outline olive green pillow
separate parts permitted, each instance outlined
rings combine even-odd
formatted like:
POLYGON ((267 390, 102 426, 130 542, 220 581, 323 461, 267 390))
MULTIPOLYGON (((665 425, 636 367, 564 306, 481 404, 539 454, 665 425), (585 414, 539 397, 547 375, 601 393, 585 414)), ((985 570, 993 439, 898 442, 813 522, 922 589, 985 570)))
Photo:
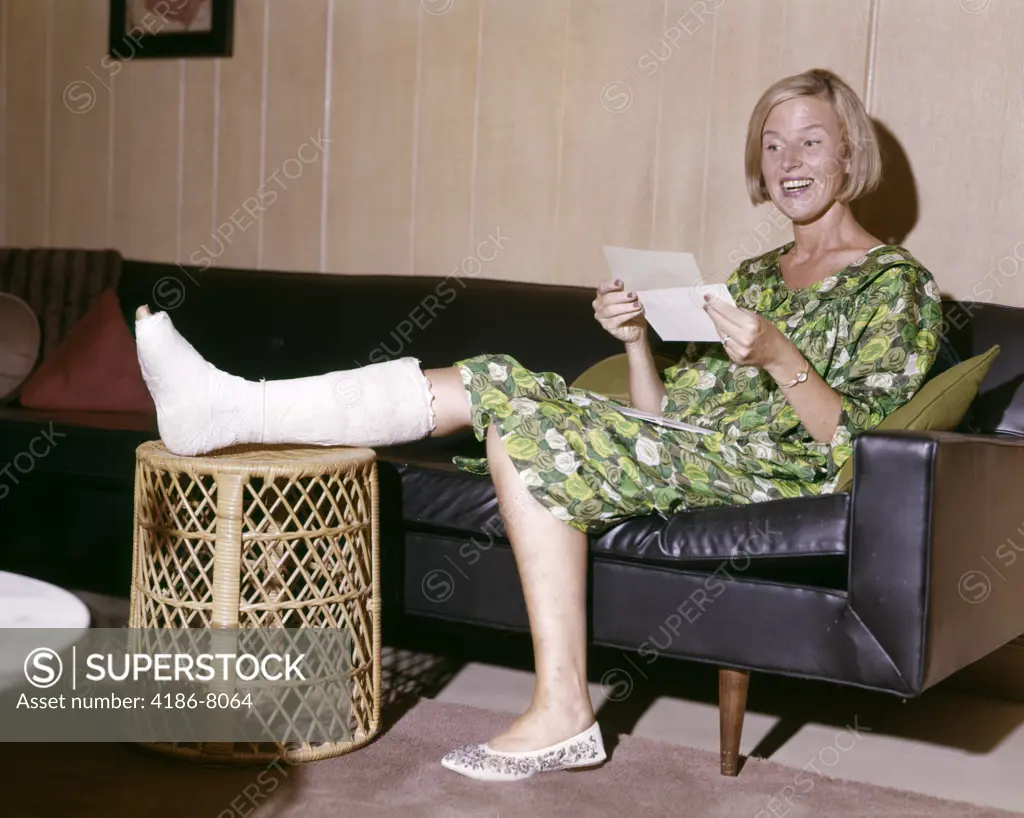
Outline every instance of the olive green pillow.
MULTIPOLYGON (((629 402, 629 384, 628 357, 624 352, 598 362, 579 375, 570 386, 583 389, 625 402, 629 402)), ((654 354, 655 364, 659 372, 678 363, 677 359, 661 354, 654 354)))
MULTIPOLYGON (((1001 349, 996 344, 984 353, 957 364, 927 382, 911 400, 887 416, 874 428, 879 431, 892 430, 919 430, 952 431, 960 424, 977 394, 980 385, 1001 349)), ((838 481, 834 492, 848 491, 853 481, 853 460, 852 455, 840 471, 838 481)))

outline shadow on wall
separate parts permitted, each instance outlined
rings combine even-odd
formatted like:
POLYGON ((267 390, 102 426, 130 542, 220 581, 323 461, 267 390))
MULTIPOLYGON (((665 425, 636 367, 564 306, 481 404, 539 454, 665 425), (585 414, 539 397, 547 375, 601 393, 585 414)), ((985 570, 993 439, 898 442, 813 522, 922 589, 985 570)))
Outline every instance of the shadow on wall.
POLYGON ((902 244, 917 222, 919 210, 917 188, 907 155, 893 133, 878 120, 872 119, 882 156, 883 173, 881 183, 876 190, 852 204, 853 214, 864 228, 887 244, 902 244))

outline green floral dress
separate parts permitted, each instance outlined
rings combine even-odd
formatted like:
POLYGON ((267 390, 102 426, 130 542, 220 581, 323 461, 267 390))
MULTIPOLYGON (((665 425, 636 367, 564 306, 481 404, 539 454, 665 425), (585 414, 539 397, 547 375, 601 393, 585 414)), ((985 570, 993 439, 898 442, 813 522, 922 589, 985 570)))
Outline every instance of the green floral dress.
MULTIPOLYGON (((506 355, 483 355, 457 362, 471 402, 474 433, 482 442, 489 424, 495 424, 525 485, 555 516, 583 532, 598 533, 630 517, 657 513, 666 516, 684 509, 831 493, 841 468, 852 453, 852 436, 871 428, 916 394, 936 356, 941 318, 939 290, 931 275, 904 247, 888 245, 873 250, 834 275, 805 288, 790 290, 782 278, 779 259, 794 246, 790 243, 741 264, 726 282, 737 304, 772 321, 800 350, 820 376, 841 395, 841 412, 835 436, 829 443, 815 442, 772 377, 758 368, 733 364, 720 344, 689 344, 680 363, 665 370, 662 415, 712 430, 711 435, 673 429, 625 416, 617 410, 625 404, 596 393, 569 387, 558 374, 530 371, 506 355)), ((460 469, 487 475, 486 459, 454 458, 460 469)))

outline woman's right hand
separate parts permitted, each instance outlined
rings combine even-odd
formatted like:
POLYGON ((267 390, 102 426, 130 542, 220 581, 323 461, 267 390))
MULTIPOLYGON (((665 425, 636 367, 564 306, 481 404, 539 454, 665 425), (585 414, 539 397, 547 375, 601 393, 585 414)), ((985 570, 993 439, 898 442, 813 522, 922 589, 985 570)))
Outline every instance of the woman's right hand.
POLYGON ((593 302, 595 317, 601 326, 614 337, 630 347, 646 340, 647 324, 643 307, 636 292, 624 292, 624 286, 620 280, 610 280, 601 283, 597 289, 597 296, 593 302))

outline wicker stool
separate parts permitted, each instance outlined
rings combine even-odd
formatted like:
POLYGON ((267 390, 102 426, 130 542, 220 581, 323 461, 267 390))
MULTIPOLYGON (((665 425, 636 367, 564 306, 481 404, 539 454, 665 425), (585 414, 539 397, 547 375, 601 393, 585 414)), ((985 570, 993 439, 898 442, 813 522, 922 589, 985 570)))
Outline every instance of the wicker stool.
POLYGON ((332 757, 359 748, 377 736, 381 705, 381 649, 377 466, 372 450, 337 448, 237 447, 202 457, 177 457, 156 440, 137 448, 133 568, 130 607, 130 628, 318 628, 343 630, 352 647, 345 717, 350 723, 351 742, 259 744, 236 742, 216 744, 147 743, 143 746, 163 753, 216 763, 249 763, 282 759, 293 763, 332 757))

